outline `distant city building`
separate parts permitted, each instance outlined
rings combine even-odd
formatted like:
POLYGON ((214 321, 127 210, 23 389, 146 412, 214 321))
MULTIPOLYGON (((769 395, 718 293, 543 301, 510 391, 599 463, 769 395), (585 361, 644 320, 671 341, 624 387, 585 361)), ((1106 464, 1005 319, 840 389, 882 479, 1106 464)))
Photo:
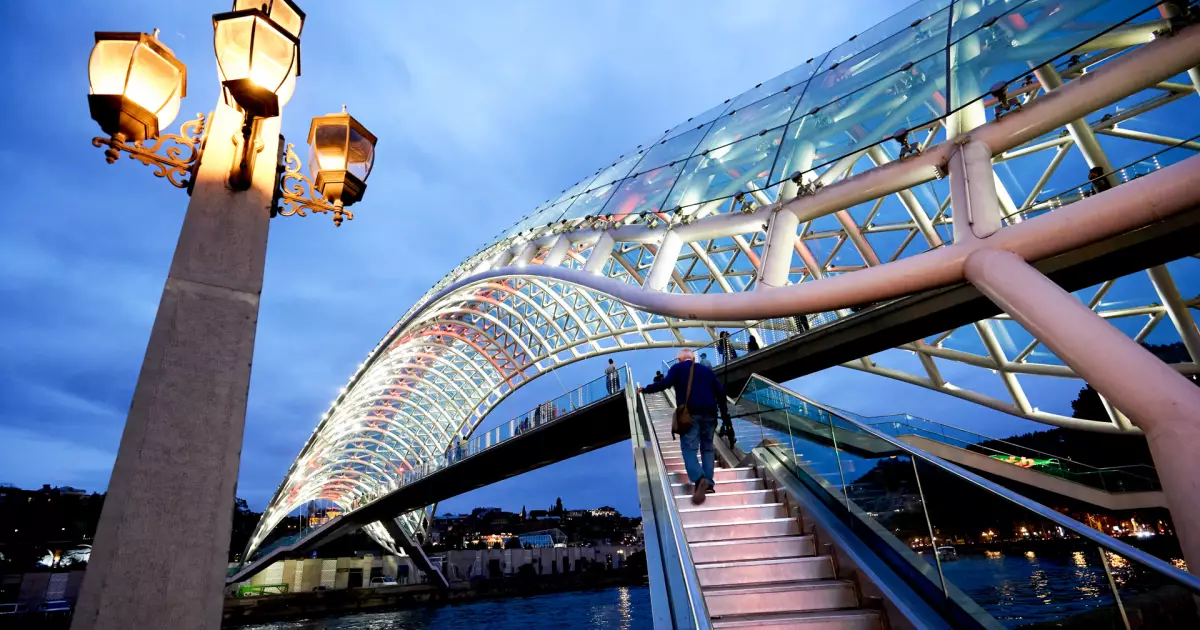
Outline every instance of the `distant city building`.
POLYGON ((590 511, 591 516, 596 517, 614 517, 620 514, 613 508, 609 506, 604 506, 599 508, 591 510, 590 511))
POLYGON ((519 536, 520 543, 522 547, 542 548, 561 547, 565 547, 568 539, 566 535, 560 529, 554 528, 553 529, 543 530, 523 534, 519 536))

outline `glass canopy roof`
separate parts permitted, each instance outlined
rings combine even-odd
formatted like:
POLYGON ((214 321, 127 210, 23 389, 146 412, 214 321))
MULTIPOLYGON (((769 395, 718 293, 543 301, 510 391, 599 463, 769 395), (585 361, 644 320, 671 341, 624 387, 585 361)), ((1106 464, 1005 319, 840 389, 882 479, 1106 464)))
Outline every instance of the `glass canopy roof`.
POLYGON ((997 89, 1022 82, 1040 62, 1044 62, 1130 20, 1158 3, 1154 0, 1006 0, 993 1, 921 0, 846 42, 669 129, 648 145, 638 147, 575 183, 500 234, 496 241, 553 223, 602 216, 619 219, 635 215, 693 214, 702 205, 729 199, 748 187, 761 188, 771 199, 778 184, 814 171, 889 138, 897 131, 914 129, 940 119, 997 89))

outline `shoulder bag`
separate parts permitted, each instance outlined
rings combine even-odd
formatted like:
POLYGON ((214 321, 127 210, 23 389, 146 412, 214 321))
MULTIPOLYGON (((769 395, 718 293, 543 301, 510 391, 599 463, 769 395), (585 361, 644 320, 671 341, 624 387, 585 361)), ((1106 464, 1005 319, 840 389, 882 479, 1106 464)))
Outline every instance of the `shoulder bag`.
POLYGON ((690 391, 694 374, 695 362, 693 361, 689 373, 684 401, 678 403, 674 413, 672 424, 672 434, 680 436, 688 431, 692 426, 692 420, 687 405, 690 398, 690 391))

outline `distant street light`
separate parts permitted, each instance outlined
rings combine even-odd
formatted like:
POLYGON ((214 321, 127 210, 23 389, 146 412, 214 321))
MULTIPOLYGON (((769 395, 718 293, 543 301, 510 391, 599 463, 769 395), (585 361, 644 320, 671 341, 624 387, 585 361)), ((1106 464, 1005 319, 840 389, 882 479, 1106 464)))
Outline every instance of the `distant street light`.
POLYGON ((154 168, 154 174, 187 191, 191 197, 138 380, 96 536, 96 544, 72 626, 77 629, 176 628, 219 628, 231 525, 270 218, 332 212, 335 227, 354 216, 345 208, 362 199, 375 154, 376 137, 346 112, 313 118, 310 134, 312 180, 300 171, 300 161, 279 134, 282 109, 293 95, 300 70, 300 36, 306 16, 292 0, 235 0, 231 11, 213 15, 213 42, 222 93, 213 112, 184 122, 178 135, 162 132, 176 117, 187 88, 187 68, 158 38, 158 34, 98 32, 88 65, 90 113, 106 136, 92 139, 112 164, 124 154, 154 168))

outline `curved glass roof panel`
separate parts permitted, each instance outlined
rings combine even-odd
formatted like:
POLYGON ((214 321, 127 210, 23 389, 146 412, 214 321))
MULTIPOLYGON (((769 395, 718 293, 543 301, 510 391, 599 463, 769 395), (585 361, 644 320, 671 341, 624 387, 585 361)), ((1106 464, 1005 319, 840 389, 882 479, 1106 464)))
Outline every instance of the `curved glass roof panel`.
POLYGON ((601 215, 602 211, 608 200, 618 188, 619 181, 602 185, 591 189, 580 195, 561 218, 569 220, 601 215))
POLYGON ((782 127, 787 124, 796 105, 800 100, 802 90, 789 90, 761 100, 717 119, 699 147, 700 151, 711 150, 766 131, 782 127))
POLYGON ((636 153, 622 158, 604 170, 593 179, 587 190, 592 191, 625 178, 629 175, 645 154, 645 150, 640 150, 636 153))
POLYGON ((983 13, 955 21, 952 36, 960 36, 951 47, 951 73, 954 79, 951 92, 951 109, 957 109, 987 94, 997 85, 1006 85, 1031 73, 1032 68, 1051 61, 1066 50, 1070 50, 1136 17, 1158 17, 1157 12, 1146 16, 1144 12, 1159 4, 1154 0, 1075 0, 1068 2, 1045 0, 1028 0, 1004 12, 991 11, 986 19, 979 21, 983 13), (1043 51, 1027 46, 1036 42, 1054 43, 1043 51), (973 23, 979 26, 966 34, 961 29, 973 23))
POLYGON ((662 211, 664 202, 684 165, 681 160, 670 166, 665 166, 628 178, 620 183, 604 208, 603 214, 611 216, 615 219, 620 219, 632 214, 662 211))
POLYGON ((765 187, 782 140, 784 128, 779 127, 760 135, 756 134, 736 143, 725 145, 689 159, 682 171, 664 206, 671 209, 729 197, 746 190, 748 182, 759 188, 765 187))
POLYGON ((758 84, 733 100, 730 109, 739 109, 747 105, 784 91, 803 92, 804 83, 814 74, 821 59, 817 58, 780 75, 768 81, 758 84))
MULTIPOLYGON (((922 0, 902 10, 830 51, 823 62, 820 71, 827 70, 831 64, 841 64, 901 32, 914 27, 920 22, 950 6, 950 0, 922 0)), ((944 39, 940 45, 946 45, 944 39)))
POLYGON ((1046 62, 1131 19, 1157 19, 1157 13, 1137 16, 1157 3, 1153 0, 1012 0, 978 1, 920 0, 844 43, 665 131, 658 140, 581 180, 504 232, 502 238, 564 218, 653 212, 705 203, 747 190, 725 192, 734 183, 761 185, 758 174, 768 168, 767 184, 773 185, 799 172, 808 171, 873 144, 901 129, 913 129, 946 115, 986 95, 997 83, 1010 83, 1030 73, 1034 60, 1044 57, 1046 62), (779 138, 777 147, 755 140, 779 138))
POLYGON ((699 127, 711 122, 720 116, 729 109, 732 99, 726 99, 723 103, 713 107, 698 115, 692 117, 670 129, 665 135, 668 139, 681 134, 691 128, 699 127))
POLYGON ((706 134, 712 123, 708 123, 699 125, 689 131, 661 141, 648 151, 644 159, 638 164, 636 169, 639 174, 662 166, 685 160, 690 157, 706 134))

